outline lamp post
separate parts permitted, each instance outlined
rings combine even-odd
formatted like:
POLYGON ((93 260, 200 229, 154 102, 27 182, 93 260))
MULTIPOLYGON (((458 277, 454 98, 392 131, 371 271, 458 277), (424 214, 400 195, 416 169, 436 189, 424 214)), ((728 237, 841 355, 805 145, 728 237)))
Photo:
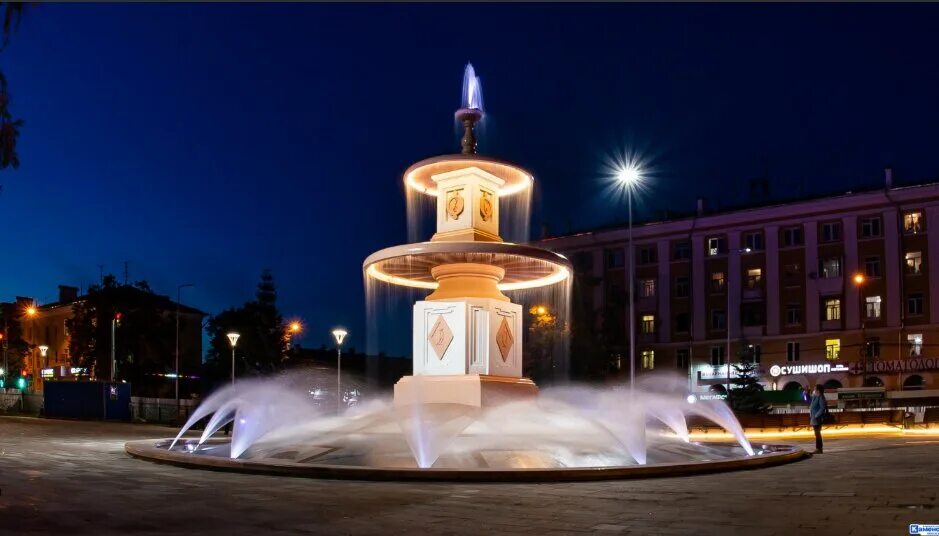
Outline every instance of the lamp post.
POLYGON ((235 348, 238 340, 240 336, 240 334, 236 332, 229 332, 227 336, 230 342, 232 350, 231 373, 231 383, 234 387, 235 379, 235 348))
MULTIPOLYGON (((31 305, 26 307, 25 311, 25 315, 30 321, 30 332, 32 333, 34 326, 32 321, 38 314, 38 310, 35 306, 31 305)), ((29 354, 31 366, 35 360, 34 354, 31 350, 29 354)), ((29 336, 32 338, 32 335, 29 336)))
POLYGON ((341 328, 336 328, 332 332, 337 344, 337 413, 340 411, 342 403, 341 376, 341 347, 344 339, 348 333, 347 331, 341 328))
MULTIPOLYGON (((727 273, 725 280, 725 290, 727 297, 727 308, 725 320, 726 342, 726 357, 725 361, 726 371, 726 380, 727 400, 730 404, 731 396, 731 374, 730 369, 731 351, 730 312, 731 308, 730 285, 730 257, 728 254, 727 273)), ((745 248, 737 248, 729 251, 739 254, 738 255, 751 252, 751 248, 747 247, 745 248)), ((741 283, 743 277, 742 266, 741 268, 741 283)))
MULTIPOLYGON (((861 303, 865 303, 865 307, 861 314, 861 324, 860 322, 862 340, 860 345, 861 359, 863 364, 862 383, 862 387, 866 387, 868 376, 868 364, 871 356, 866 338, 866 319, 867 317, 866 302, 861 303)), ((859 272, 855 274, 852 278, 853 283, 858 290, 859 296, 861 289, 866 282, 865 275, 859 272)))
POLYGON ((123 314, 117 311, 112 318, 111 329, 111 358, 110 377, 110 381, 114 383, 116 376, 115 372, 116 366, 116 328, 120 323, 123 314))
POLYGON ((642 178, 641 168, 633 164, 627 164, 618 171, 617 178, 623 185, 627 193, 628 219, 628 280, 630 285, 628 294, 629 320, 629 335, 630 375, 629 381, 630 393, 634 391, 635 379, 635 318, 634 295, 635 288, 634 273, 634 254, 632 224, 632 191, 642 178))
POLYGON ((177 418, 179 414, 179 377, 180 373, 179 366, 180 344, 179 334, 180 332, 180 309, 181 289, 188 287, 193 287, 195 284, 183 284, 177 286, 176 319, 175 348, 175 365, 174 369, 175 375, 175 393, 177 418))

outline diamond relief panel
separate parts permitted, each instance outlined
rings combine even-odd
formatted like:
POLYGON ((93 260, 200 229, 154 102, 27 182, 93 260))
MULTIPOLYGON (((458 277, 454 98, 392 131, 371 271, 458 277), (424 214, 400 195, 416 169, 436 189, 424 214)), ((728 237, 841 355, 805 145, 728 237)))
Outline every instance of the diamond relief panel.
POLYGON ((501 354, 503 362, 506 362, 510 351, 514 343, 514 338, 511 332, 507 319, 503 315, 502 321, 496 335, 496 342, 501 354))
POLYGON ((442 315, 436 318, 437 319, 429 333, 428 340, 440 360, 442 360, 446 352, 454 337, 452 331, 442 315))

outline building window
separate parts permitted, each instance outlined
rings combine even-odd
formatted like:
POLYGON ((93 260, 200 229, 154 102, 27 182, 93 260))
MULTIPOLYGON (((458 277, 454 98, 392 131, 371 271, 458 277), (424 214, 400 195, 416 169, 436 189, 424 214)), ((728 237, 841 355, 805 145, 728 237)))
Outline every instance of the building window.
POLYGON ((904 232, 908 234, 915 234, 923 231, 923 220, 922 213, 917 211, 904 214, 904 232))
POLYGON ((822 278, 834 278, 841 277, 841 261, 840 257, 829 257, 822 260, 820 272, 822 278))
POLYGON ((682 241, 676 243, 674 247, 673 256, 673 260, 687 260, 691 258, 691 246, 690 242, 686 241, 682 241))
POLYGON ((713 272, 711 275, 711 288, 712 292, 717 293, 723 292, 725 284, 725 277, 724 272, 713 272))
POLYGON ((654 315, 649 314, 647 315, 642 315, 641 320, 641 332, 644 334, 653 334, 655 331, 655 319, 654 315))
POLYGON ((872 238, 881 236, 881 219, 878 217, 872 217, 868 218, 861 219, 861 238, 872 238))
POLYGON ((752 251, 756 251, 763 250, 763 234, 760 232, 750 232, 745 235, 744 246, 752 251))
POLYGON ((721 366, 725 364, 725 346, 713 346, 710 350, 710 358, 712 366, 721 366))
POLYGON ((923 293, 913 293, 908 295, 907 302, 907 314, 912 316, 919 315, 923 314, 923 293))
POLYGON ((689 351, 686 349, 680 349, 676 351, 676 367, 679 369, 688 369, 690 362, 689 355, 689 351))
POLYGON ((880 341, 879 337, 869 337, 866 342, 866 353, 867 357, 872 358, 880 358, 880 341))
POLYGON ((803 231, 802 227, 792 227, 783 230, 783 243, 784 247, 788 247, 799 246, 803 244, 803 231))
POLYGON ((726 320, 725 311, 718 309, 713 309, 711 312, 711 330, 720 330, 724 329, 726 324, 726 320))
POLYGON ((656 293, 656 283, 655 279, 641 279, 640 282, 640 297, 647 298, 654 297, 656 293))
POLYGON ((656 247, 652 246, 643 246, 638 249, 638 263, 641 265, 654 264, 657 260, 657 251, 656 247))
POLYGON ((760 268, 753 268, 747 270, 747 288, 754 289, 760 286, 762 271, 760 268))
POLYGON ((786 306, 786 319, 787 325, 793 326, 801 324, 801 304, 790 304, 786 306))
POLYGON ((922 270, 922 253, 919 251, 914 251, 905 253, 905 265, 907 274, 920 274, 922 270))
POLYGON ((865 258, 864 264, 865 270, 865 275, 869 277, 880 277, 880 260, 879 256, 871 256, 865 258))
POLYGON ((757 364, 760 364, 761 358, 761 346, 757 345, 749 344, 746 351, 742 358, 746 362, 757 364))
POLYGON ((881 315, 881 301, 882 301, 880 296, 869 296, 865 298, 866 308, 866 319, 879 319, 881 315))
POLYGON ((708 256, 716 256, 722 254, 726 252, 726 246, 725 239, 722 237, 707 238, 708 250, 708 256))
POLYGON ((783 284, 787 287, 797 287, 801 286, 803 278, 800 264, 788 264, 784 266, 784 279, 783 284))
POLYGON ((841 303, 839 298, 827 298, 824 300, 825 310, 825 321, 835 321, 841 319, 841 303))
POLYGON ((676 333, 688 333, 690 330, 690 317, 688 313, 678 313, 675 317, 675 329, 676 333))
POLYGON ((835 242, 841 240, 841 226, 840 222, 830 222, 828 223, 823 223, 822 225, 821 242, 835 242))
POLYGON ((643 370, 650 370, 654 369, 654 350, 643 350, 641 353, 642 365, 643 370))
POLYGON ((791 342, 787 342, 787 361, 789 362, 800 361, 800 342, 789 341, 791 342))
POLYGON ((621 249, 613 249, 611 250, 607 250, 605 254, 606 258, 606 264, 607 268, 612 269, 623 268, 625 265, 625 252, 621 249))
POLYGON ((742 304, 742 322, 744 326, 751 327, 763 326, 763 304, 758 302, 747 302, 742 304))
POLYGON ((688 277, 684 276, 680 276, 675 278, 675 297, 683 298, 689 296, 690 292, 690 282, 688 277))
POLYGON ((826 358, 829 360, 838 360, 840 353, 840 339, 827 339, 825 343, 826 351, 826 358))
POLYGON ((922 352, 923 342, 923 334, 909 334, 907 337, 908 341, 910 344, 909 357, 917 357, 921 356, 922 352))

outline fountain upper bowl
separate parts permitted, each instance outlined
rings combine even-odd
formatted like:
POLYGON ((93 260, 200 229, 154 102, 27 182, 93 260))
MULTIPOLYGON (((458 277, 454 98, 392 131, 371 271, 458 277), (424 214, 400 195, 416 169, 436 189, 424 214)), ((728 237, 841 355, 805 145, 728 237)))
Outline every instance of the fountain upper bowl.
POLYGON ((498 192, 499 197, 506 197, 520 192, 530 188, 534 180, 533 176, 526 170, 513 163, 503 160, 476 154, 455 154, 438 156, 419 161, 408 168, 404 174, 405 187, 433 196, 437 196, 437 188, 432 176, 470 167, 476 167, 494 175, 505 181, 498 192))

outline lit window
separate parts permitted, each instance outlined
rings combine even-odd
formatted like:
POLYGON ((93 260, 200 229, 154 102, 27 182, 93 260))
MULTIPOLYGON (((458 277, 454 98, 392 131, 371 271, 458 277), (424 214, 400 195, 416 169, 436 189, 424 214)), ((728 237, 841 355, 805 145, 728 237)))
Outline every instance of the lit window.
POLYGON ((923 334, 909 334, 907 337, 910 344, 909 357, 916 357, 920 356, 922 352, 923 340, 923 334))
POLYGON ((923 220, 921 212, 911 212, 904 215, 904 232, 908 234, 913 234, 922 232, 922 222, 923 220))
POLYGON ((827 339, 825 343, 826 347, 826 358, 829 360, 838 360, 840 353, 840 339, 827 339))
POLYGON ((922 253, 919 251, 905 253, 905 265, 907 274, 920 274, 922 269, 922 253))
POLYGON ((724 290, 725 280, 725 276, 723 272, 714 272, 711 276, 711 286, 712 292, 721 292, 724 290))
POLYGON ((654 350, 643 350, 641 353, 642 364, 642 368, 646 370, 650 370, 654 369, 654 350))
POLYGON ((759 287, 761 279, 762 272, 760 268, 747 269, 747 287, 751 289, 759 287))
POLYGON ((866 319, 879 319, 881 315, 881 301, 882 301, 880 296, 869 296, 865 298, 866 306, 866 319))
POLYGON ((825 321, 835 321, 841 319, 841 306, 840 299, 834 298, 830 298, 825 300, 825 321))
POLYGON ((835 278, 841 276, 841 259, 838 257, 830 257, 822 260, 821 267, 821 277, 826 278, 835 278))
POLYGON ((640 293, 641 297, 647 298, 655 296, 655 279, 641 279, 640 282, 640 293))
POLYGON ((726 252, 725 242, 724 238, 720 237, 716 237, 707 239, 708 247, 708 252, 709 256, 714 256, 722 254, 726 252))
POLYGON ((641 332, 644 334, 651 334, 655 332, 655 319, 654 315, 643 315, 641 318, 641 332))
POLYGON ((881 234, 881 221, 879 217, 873 217, 871 218, 866 218, 861 220, 861 238, 866 238, 879 237, 881 234))

